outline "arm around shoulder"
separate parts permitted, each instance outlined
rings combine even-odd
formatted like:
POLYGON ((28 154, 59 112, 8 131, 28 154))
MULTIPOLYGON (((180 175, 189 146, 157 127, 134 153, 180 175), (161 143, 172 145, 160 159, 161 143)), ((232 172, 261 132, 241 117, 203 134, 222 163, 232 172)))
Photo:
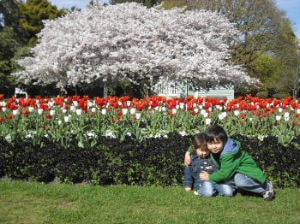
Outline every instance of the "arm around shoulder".
POLYGON ((192 159, 190 150, 189 152, 188 150, 185 154, 184 161, 184 165, 187 166, 191 165, 192 163, 192 159))

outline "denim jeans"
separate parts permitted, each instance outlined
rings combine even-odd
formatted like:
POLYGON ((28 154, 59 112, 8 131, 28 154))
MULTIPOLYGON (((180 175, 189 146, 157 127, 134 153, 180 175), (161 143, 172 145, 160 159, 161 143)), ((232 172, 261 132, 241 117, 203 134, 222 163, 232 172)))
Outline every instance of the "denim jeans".
POLYGON ((236 173, 234 177, 234 182, 237 187, 243 190, 259 194, 261 194, 261 195, 266 192, 267 188, 267 183, 261 183, 244 174, 238 173, 236 173))
POLYGON ((204 181, 199 178, 200 172, 193 172, 193 168, 192 166, 188 166, 186 167, 185 168, 185 186, 193 188, 194 190, 198 192, 198 194, 206 197, 210 197, 218 195, 227 196, 233 196, 236 192, 236 188, 233 181, 230 181, 222 183, 214 183, 211 181, 204 181))
POLYGON ((195 190, 197 190, 199 188, 201 181, 199 176, 200 174, 200 172, 196 172, 194 171, 192 166, 186 166, 184 172, 185 179, 184 183, 186 187, 190 187, 195 190))
POLYGON ((214 186, 218 194, 222 196, 233 196, 235 195, 237 191, 237 187, 235 185, 233 180, 229 180, 231 181, 228 181, 220 183, 215 183, 214 186))
POLYGON ((192 188, 200 195, 208 197, 214 196, 216 193, 216 189, 215 191, 214 184, 210 181, 204 181, 200 180, 200 172, 195 172, 195 171, 192 166, 188 166, 186 167, 185 168, 185 187, 190 187, 192 188))
POLYGON ((200 183, 198 191, 197 191, 199 195, 206 197, 211 197, 216 196, 218 192, 217 191, 213 182, 209 181, 201 181, 201 183, 200 183))

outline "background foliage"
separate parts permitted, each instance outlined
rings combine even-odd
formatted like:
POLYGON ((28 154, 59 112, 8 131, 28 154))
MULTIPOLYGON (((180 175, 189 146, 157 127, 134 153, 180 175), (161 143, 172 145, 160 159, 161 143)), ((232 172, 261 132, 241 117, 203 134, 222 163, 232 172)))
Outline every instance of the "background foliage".
POLYGON ((20 68, 16 61, 22 57, 30 55, 30 49, 36 44, 37 40, 36 34, 40 32, 43 27, 43 20, 49 19, 53 19, 66 14, 66 10, 61 10, 54 6, 47 0, 29 0, 25 1, 17 0, 1 0, 0 3, 0 92, 9 96, 13 95, 15 86, 22 86, 22 84, 18 84, 14 77, 10 74, 20 68))

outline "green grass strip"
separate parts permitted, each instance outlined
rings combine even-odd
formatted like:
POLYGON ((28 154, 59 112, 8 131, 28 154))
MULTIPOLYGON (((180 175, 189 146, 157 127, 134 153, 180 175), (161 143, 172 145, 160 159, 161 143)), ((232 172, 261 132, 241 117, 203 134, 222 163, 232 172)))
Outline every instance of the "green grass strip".
POLYGON ((218 223, 227 224, 283 224, 293 224, 300 223, 300 206, 299 199, 300 193, 299 189, 277 189, 277 198, 273 201, 265 201, 259 197, 237 195, 231 198, 219 197, 211 198, 207 198, 196 196, 192 193, 186 193, 182 187, 160 187, 156 186, 146 187, 122 186, 124 185, 111 186, 72 185, 58 184, 46 184, 29 182, 0 180, 0 223, 11 224, 38 224, 42 223, 51 224, 96 224, 100 223, 107 224, 113 223, 118 224, 124 223, 129 224, 137 223, 146 224, 172 224, 177 223, 214 224, 218 223))

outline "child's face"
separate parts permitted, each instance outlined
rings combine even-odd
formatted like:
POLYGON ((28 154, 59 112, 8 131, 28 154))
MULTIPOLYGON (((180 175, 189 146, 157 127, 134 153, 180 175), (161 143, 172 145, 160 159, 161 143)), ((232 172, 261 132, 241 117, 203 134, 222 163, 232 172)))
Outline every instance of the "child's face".
POLYGON ((196 150, 197 156, 198 154, 201 158, 205 158, 208 157, 210 152, 206 149, 198 148, 196 150))
POLYGON ((216 138, 213 142, 209 142, 208 141, 207 146, 209 150, 209 151, 215 154, 217 154, 221 152, 223 150, 224 144, 221 140, 216 140, 216 138))

